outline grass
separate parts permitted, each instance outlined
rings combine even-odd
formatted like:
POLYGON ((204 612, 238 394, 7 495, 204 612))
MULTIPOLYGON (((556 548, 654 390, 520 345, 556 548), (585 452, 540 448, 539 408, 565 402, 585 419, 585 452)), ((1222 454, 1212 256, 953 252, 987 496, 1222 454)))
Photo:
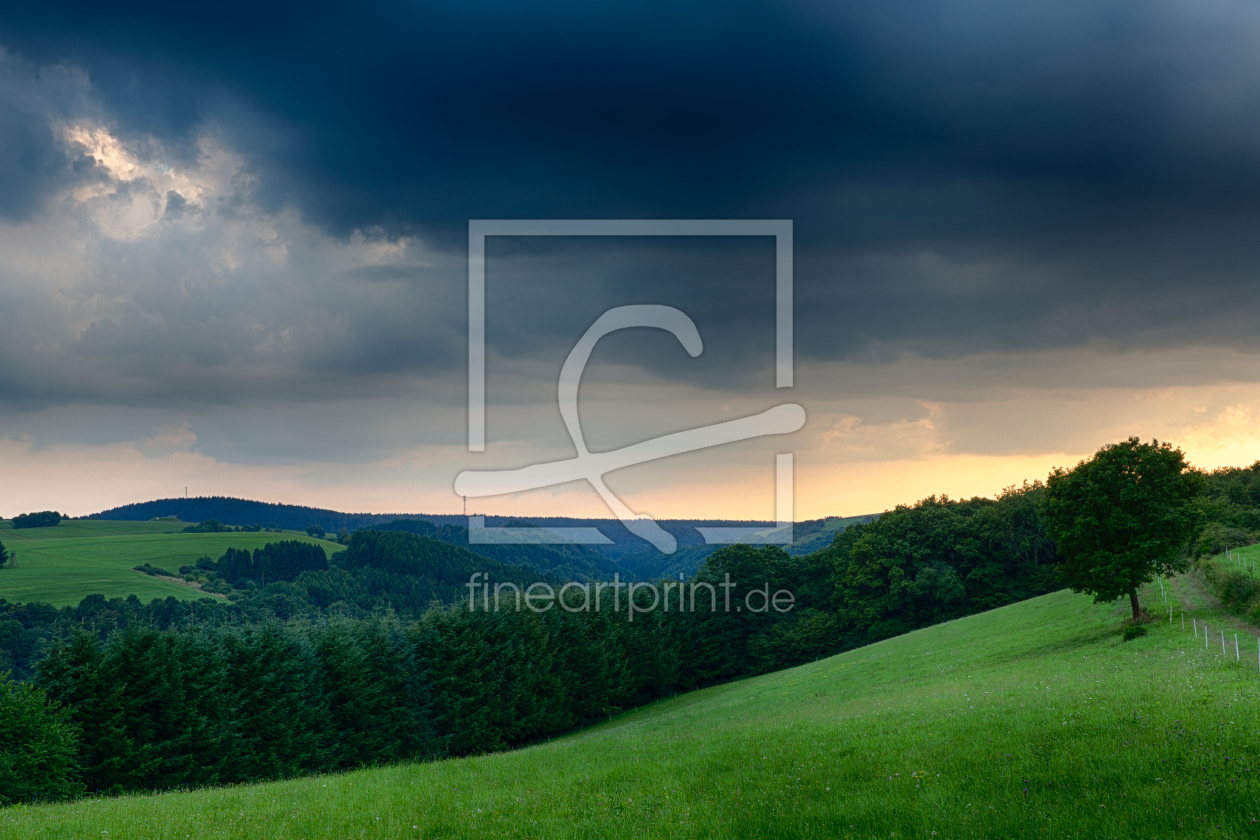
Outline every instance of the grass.
POLYGON ((11 520, 0 521, 0 541, 8 547, 18 547, 25 542, 54 539, 153 534, 176 534, 189 524, 176 520, 156 520, 135 522, 96 520, 64 520, 57 526, 41 528, 13 529, 11 520))
POLYGON ((1260 574, 1260 543, 1232 549, 1228 558, 1224 555, 1219 555, 1215 558, 1224 570, 1234 570, 1247 573, 1254 576, 1260 574))
MULTIPOLYGON (((1167 589, 1175 620, 1154 622, 1147 637, 1121 643, 1122 606, 1094 606, 1088 597, 1062 592, 923 630, 791 670, 678 696, 573 735, 516 752, 241 787, 12 808, 0 812, 0 838, 531 838, 905 838, 1058 837, 1107 838, 1255 836, 1260 810, 1258 702, 1260 685, 1254 656, 1243 665, 1192 638, 1191 619, 1225 627, 1226 618, 1201 600, 1197 590, 1176 581, 1167 589)), ((1143 594, 1155 613, 1165 604, 1155 586, 1143 594)))
POLYGON ((341 547, 330 542, 314 539, 301 532, 266 533, 262 532, 188 534, 177 533, 187 523, 169 522, 115 522, 74 520, 49 528, 0 531, 0 539, 11 552, 16 551, 16 566, 0 569, 0 598, 24 602, 42 601, 57 606, 76 605, 86 595, 99 593, 108 598, 136 595, 141 601, 170 597, 188 601, 212 596, 188 585, 134 571, 132 567, 146 563, 175 572, 181 565, 192 564, 201 556, 220 557, 228 547, 254 550, 272 541, 297 539, 322 545, 329 554, 341 547))

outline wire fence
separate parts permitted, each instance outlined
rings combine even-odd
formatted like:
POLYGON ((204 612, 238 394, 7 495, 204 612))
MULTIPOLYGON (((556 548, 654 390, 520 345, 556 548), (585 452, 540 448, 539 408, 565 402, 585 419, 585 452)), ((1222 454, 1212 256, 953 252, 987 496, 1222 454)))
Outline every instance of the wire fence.
POLYGON ((1223 554, 1218 556, 1224 559, 1231 569, 1255 576, 1260 575, 1260 559, 1255 556, 1257 552, 1244 550, 1227 548, 1223 554))
MULTIPOLYGON (((1175 610, 1162 577, 1158 576, 1157 580, 1162 601, 1167 611, 1167 619, 1170 624, 1175 624, 1179 617, 1181 628, 1184 632, 1193 634, 1196 643, 1201 642, 1207 651, 1214 651, 1218 635, 1222 657, 1228 658, 1232 654, 1235 662, 1241 666, 1245 663, 1250 668, 1252 643, 1255 642, 1256 672, 1260 676, 1260 639, 1245 633, 1240 634, 1231 629, 1209 624, 1208 620, 1192 615, 1188 617, 1183 610, 1175 610)), ((1239 570, 1245 569, 1254 574, 1256 559, 1233 555, 1238 553, 1227 550, 1223 556, 1228 563, 1234 563, 1239 570)))

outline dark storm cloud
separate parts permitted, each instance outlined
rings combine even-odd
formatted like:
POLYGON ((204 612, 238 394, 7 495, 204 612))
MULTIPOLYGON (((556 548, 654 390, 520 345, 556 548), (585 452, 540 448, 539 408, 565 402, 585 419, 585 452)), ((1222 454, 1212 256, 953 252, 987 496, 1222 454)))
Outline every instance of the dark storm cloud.
POLYGON ((0 220, 12 222, 24 220, 40 209, 49 195, 71 183, 93 180, 99 176, 91 159, 70 148, 55 135, 54 122, 89 111, 79 94, 76 74, 61 67, 46 68, 42 75, 35 66, 0 52, 0 220))
MULTIPOLYGON (((81 65, 117 131, 189 149, 197 130, 212 124, 250 159, 258 179, 256 198, 274 209, 291 205, 336 235, 378 224, 387 233, 416 231, 452 250, 462 249, 469 217, 780 217, 797 222, 797 346, 802 358, 886 359, 907 352, 930 356, 1108 342, 1118 347, 1220 342, 1250 347, 1258 330, 1256 225, 1260 220, 1260 11, 1242 2, 1060 3, 969 2, 644 4, 214 4, 9 4, 0 14, 0 40, 35 63, 81 65)), ((655 286, 645 271, 603 272, 596 285, 612 299, 626 287, 704 308, 714 347, 758 349, 767 342, 759 296, 766 279, 719 262, 655 286), (721 281, 726 293, 688 303, 688 287, 711 289, 721 281)), ((512 310, 528 327, 491 329, 491 342, 503 354, 561 354, 592 318, 572 299, 572 270, 524 259, 516 264, 530 290, 512 310)), ((0 161, 16 187, 0 212, 21 217, 64 167, 38 126, 14 119, 0 161)), ((421 364, 436 351, 376 339, 370 312, 362 311, 350 366, 421 364)), ((646 365, 667 372, 677 363, 664 346, 644 349, 646 365)), ((101 326, 84 338, 117 348, 120 339, 101 326)))
POLYGON ((219 4, 211 15, 204 7, 161 4, 13 4, 0 18, 6 40, 41 61, 67 60, 84 63, 113 114, 136 129, 176 137, 222 109, 228 93, 289 130, 282 138, 255 139, 282 174, 276 189, 292 190, 332 225, 357 226, 389 219, 458 227, 468 216, 620 213, 740 214, 801 208, 848 182, 946 183, 961 177, 1049 182, 1099 195, 1249 197, 1256 178, 1255 12, 1245 4, 1060 3, 1016 6, 973 3, 789 4, 361 4, 350 14, 343 5, 219 4))
POLYGON ((57 148, 51 131, 46 122, 38 116, 23 112, 8 102, 0 105, 0 205, 0 216, 12 219, 25 218, 51 189, 63 180, 69 163, 57 148))

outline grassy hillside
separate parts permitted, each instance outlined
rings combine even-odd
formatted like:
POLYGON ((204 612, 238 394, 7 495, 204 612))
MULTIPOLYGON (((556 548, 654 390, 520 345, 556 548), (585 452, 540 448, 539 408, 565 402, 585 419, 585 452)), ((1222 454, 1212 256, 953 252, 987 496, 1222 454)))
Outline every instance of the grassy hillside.
POLYGON ((1232 549, 1228 559, 1222 554, 1216 558, 1223 568, 1243 572, 1254 575, 1260 574, 1260 543, 1232 549))
MULTIPOLYGON (((1148 637, 1122 644, 1117 631, 1124 607, 1095 606, 1087 597, 1061 592, 902 636, 805 666, 681 696, 574 735, 512 753, 246 787, 7 809, 0 813, 0 838, 107 837, 116 838, 707 837, 1252 837, 1259 812, 1260 692, 1254 637, 1241 635, 1246 661, 1235 664, 1230 621, 1210 607, 1201 590, 1186 579, 1168 589, 1176 621, 1153 624, 1148 637), (1191 619, 1209 621, 1209 644, 1191 634, 1191 619), (1223 658, 1217 633, 1224 628, 1231 643, 1223 658)), ((1158 587, 1144 595, 1155 610, 1163 606, 1158 587)))
POLYGON ((253 550, 270 542, 295 539, 318 543, 330 553, 342 547, 295 532, 279 533, 271 532, 188 534, 178 533, 187 523, 175 522, 120 522, 75 520, 65 521, 56 527, 0 531, 0 539, 10 551, 16 551, 16 566, 0 569, 0 598, 23 602, 42 601, 57 606, 73 605, 89 594, 103 594, 107 599, 135 594, 142 602, 173 596, 184 601, 211 596, 187 585, 133 571, 134 566, 146 563, 176 573, 180 565, 192 564, 201 556, 219 557, 229 547, 253 550))

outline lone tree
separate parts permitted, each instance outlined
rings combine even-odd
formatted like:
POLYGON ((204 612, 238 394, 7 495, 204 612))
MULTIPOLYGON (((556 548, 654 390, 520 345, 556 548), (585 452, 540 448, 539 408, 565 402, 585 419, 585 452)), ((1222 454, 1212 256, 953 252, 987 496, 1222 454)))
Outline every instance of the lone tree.
POLYGON ((1204 486, 1203 476, 1188 465, 1182 451, 1156 439, 1147 444, 1134 437, 1100 449, 1091 460, 1082 462, 1069 472, 1057 467, 1048 478, 1042 503, 1045 525, 1062 558, 1061 577, 1073 591, 1093 594, 1096 603, 1112 602, 1128 593, 1135 620, 1140 616, 1137 589, 1157 575, 1184 572, 1188 567, 1188 556, 1181 550, 1196 532, 1200 520, 1194 501, 1204 486))

